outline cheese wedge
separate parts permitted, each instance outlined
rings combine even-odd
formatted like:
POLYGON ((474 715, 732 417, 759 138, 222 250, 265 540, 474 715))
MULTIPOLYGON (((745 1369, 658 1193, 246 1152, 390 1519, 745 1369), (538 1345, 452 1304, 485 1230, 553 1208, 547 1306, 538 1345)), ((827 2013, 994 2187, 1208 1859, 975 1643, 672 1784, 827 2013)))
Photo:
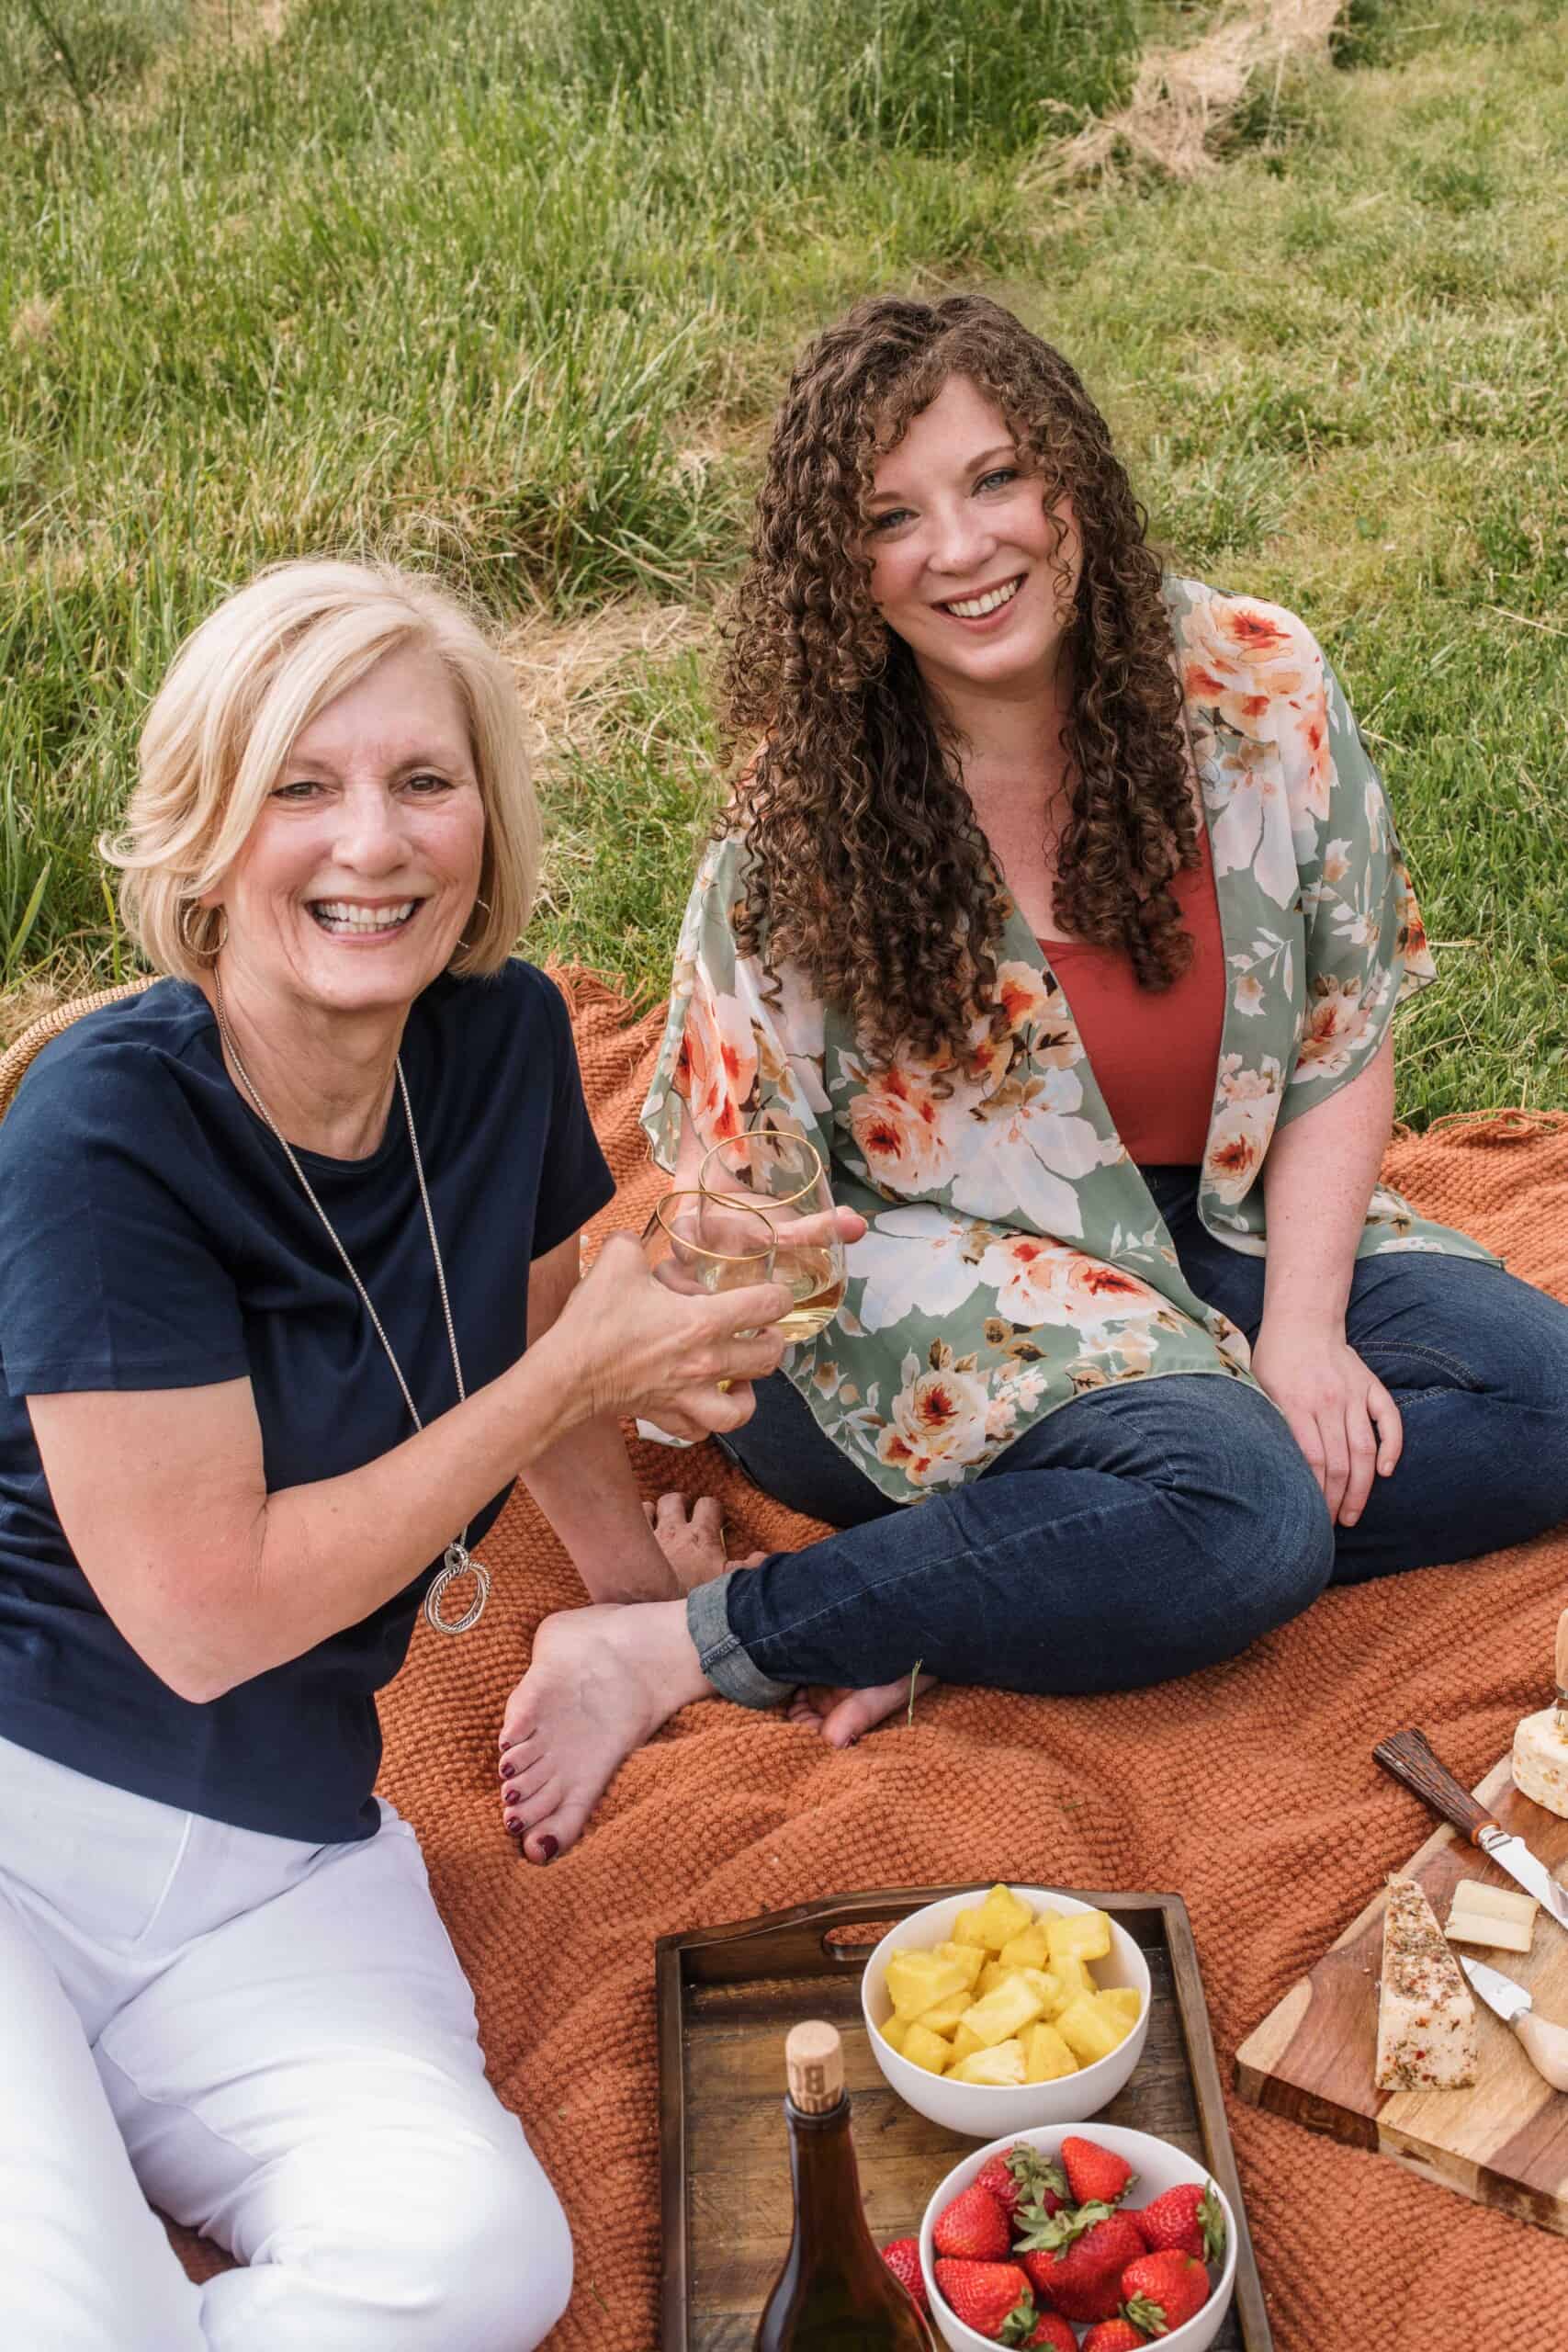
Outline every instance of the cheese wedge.
POLYGON ((1568 1818, 1568 1738, 1557 1727, 1554 1705, 1522 1719, 1517 1728, 1513 1744, 1512 1774, 1515 1783, 1524 1795, 1558 1815, 1568 1818))
POLYGON ((1415 1881, 1396 1874, 1390 1876, 1383 1935, 1375 2072, 1375 2085, 1382 2090, 1434 2090, 1472 2086, 1477 2078, 1478 2047, 1474 2005, 1457 1962, 1421 1889, 1415 1881))

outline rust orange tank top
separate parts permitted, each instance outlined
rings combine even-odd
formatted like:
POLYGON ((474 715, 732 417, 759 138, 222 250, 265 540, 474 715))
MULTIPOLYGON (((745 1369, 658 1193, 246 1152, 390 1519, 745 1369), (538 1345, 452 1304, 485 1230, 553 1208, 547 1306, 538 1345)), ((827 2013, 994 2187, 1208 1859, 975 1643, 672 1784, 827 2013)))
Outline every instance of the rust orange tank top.
POLYGON ((1178 874, 1171 887, 1195 949, 1189 969, 1168 989, 1152 991, 1139 989, 1125 952, 1085 942, 1041 941, 1042 952, 1067 998, 1096 1080, 1129 1156, 1143 1165, 1197 1165, 1202 1159, 1217 1073, 1225 1004, 1224 956, 1207 826, 1200 825, 1200 866, 1178 874))

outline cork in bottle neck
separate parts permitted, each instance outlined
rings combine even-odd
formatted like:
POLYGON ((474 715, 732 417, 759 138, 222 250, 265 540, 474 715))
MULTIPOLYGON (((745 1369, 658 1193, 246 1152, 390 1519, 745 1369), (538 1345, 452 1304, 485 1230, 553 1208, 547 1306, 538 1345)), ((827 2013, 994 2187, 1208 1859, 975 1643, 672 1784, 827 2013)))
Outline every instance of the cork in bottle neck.
POLYGON ((802 2114, 823 2115, 839 2105, 844 2091, 844 2060, 840 2034, 834 2027, 823 2021, 806 2021, 792 2029, 786 2039, 785 2056, 789 2095, 793 2106, 802 2114))

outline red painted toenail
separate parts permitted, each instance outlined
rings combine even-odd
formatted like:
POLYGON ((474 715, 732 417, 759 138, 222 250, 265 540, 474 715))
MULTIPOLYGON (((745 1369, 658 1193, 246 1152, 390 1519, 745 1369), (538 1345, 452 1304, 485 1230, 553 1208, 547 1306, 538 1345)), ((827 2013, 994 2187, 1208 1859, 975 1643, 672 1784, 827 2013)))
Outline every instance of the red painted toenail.
POLYGON ((514 1776, 517 1769, 514 1762, 509 1759, 502 1762, 499 1769, 499 1775, 502 1781, 514 1776))
POLYGON ((547 1834, 540 1840, 542 1859, 547 1862, 554 1859, 559 1849, 558 1840, 554 1836, 547 1834))
POLYGON ((520 1838, 524 1834, 524 1825, 518 1820, 514 1818, 506 1821, 504 1826, 508 1835, 520 1838))

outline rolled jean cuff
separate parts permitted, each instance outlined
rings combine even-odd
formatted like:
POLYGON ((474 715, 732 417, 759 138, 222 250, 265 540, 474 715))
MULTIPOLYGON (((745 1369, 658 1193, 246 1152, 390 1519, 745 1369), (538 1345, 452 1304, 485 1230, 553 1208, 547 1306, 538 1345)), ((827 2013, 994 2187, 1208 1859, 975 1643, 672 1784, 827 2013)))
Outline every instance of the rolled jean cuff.
POLYGON ((728 1588, 738 1571, 733 1570, 696 1588, 687 1596, 687 1625, 705 1675, 719 1694, 744 1707, 765 1711, 790 1698, 795 1685, 778 1682, 759 1669, 730 1627, 728 1611, 728 1588))

